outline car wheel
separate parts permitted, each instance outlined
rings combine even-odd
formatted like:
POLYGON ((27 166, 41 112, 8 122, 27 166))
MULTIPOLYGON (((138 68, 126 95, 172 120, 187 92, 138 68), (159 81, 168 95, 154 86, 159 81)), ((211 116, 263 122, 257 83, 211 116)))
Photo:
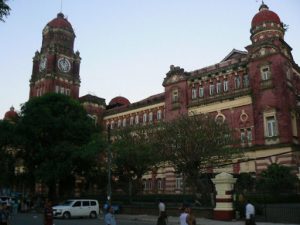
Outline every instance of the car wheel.
POLYGON ((92 211, 90 214, 90 218, 94 218, 93 219, 97 218, 97 215, 95 211, 92 211))
POLYGON ((66 219, 70 219, 71 215, 69 212, 64 212, 63 214, 63 218, 66 219))

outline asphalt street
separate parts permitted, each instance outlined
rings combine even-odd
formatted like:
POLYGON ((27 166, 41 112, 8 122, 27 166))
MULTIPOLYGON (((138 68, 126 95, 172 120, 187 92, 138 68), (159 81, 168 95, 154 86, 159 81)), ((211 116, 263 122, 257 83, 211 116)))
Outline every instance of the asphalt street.
MULTIPOLYGON (((30 213, 20 213, 18 214, 13 216, 11 225, 42 225, 43 223, 43 216, 42 214, 30 213)), ((104 225, 103 216, 100 215, 99 218, 95 219, 82 218, 65 220, 63 219, 55 219, 53 225, 104 225)), ((156 223, 151 219, 145 220, 141 218, 123 215, 116 215, 116 220, 118 225, 152 225, 156 223)))
MULTIPOLYGON (((116 217, 117 225, 156 225, 157 216, 145 215, 135 215, 117 214, 116 217)), ((19 213, 13 216, 11 225, 43 225, 43 219, 42 214, 34 213, 19 213)), ((72 219, 68 220, 60 219, 55 219, 53 225, 104 225, 103 216, 104 215, 100 215, 98 219, 72 219)), ((197 218, 197 225, 243 225, 246 223, 243 221, 218 221, 209 219, 201 218, 197 218)), ((168 217, 168 225, 179 225, 179 217, 168 217)), ((294 224, 272 223, 262 222, 258 222, 255 224, 260 225, 299 225, 300 223, 294 224)))

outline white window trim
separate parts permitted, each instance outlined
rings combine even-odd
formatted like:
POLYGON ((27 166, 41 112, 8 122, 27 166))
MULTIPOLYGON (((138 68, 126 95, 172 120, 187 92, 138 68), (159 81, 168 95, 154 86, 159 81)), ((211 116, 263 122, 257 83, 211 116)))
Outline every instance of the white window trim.
POLYGON ((229 89, 228 80, 224 80, 223 84, 223 88, 224 92, 227 92, 229 89))
POLYGON ((216 87, 216 93, 219 94, 222 92, 222 86, 221 82, 217 82, 216 87))
POLYGON ((192 88, 192 99, 196 99, 197 97, 197 89, 196 88, 192 88))
POLYGON ((153 119, 153 113, 151 111, 148 116, 149 118, 149 123, 152 123, 153 119))
POLYGON ((199 87, 199 97, 202 97, 200 98, 204 97, 204 87, 200 86, 202 87, 199 87))
POLYGON ((214 86, 214 84, 210 84, 209 87, 209 93, 211 96, 214 95, 215 84, 214 86))
POLYGON ((147 113, 144 113, 143 116, 143 123, 145 124, 147 121, 147 113))
POLYGON ((271 79, 271 75, 270 66, 268 65, 266 66, 262 66, 260 70, 261 72, 261 77, 262 81, 268 80, 271 79), (268 71, 265 71, 266 70, 268 71))
POLYGON ((264 131, 265 137, 269 138, 273 137, 277 137, 279 133, 278 132, 278 121, 276 115, 276 111, 274 110, 268 112, 264 112, 263 117, 264 115, 264 131), (274 119, 274 124, 272 126, 272 131, 269 130, 269 126, 268 125, 270 124, 268 120, 268 118, 270 118, 273 117, 274 119))
POLYGON ((158 121, 162 119, 162 112, 163 111, 159 110, 157 112, 157 119, 158 121))

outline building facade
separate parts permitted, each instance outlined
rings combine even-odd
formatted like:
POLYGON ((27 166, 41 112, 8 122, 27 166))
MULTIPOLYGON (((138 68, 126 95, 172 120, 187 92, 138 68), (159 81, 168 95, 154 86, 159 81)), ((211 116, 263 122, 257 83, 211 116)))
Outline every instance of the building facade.
MULTIPOLYGON (((216 120, 226 121, 235 131, 240 138, 241 146, 245 148, 245 157, 234 160, 233 165, 225 168, 211 168, 214 173, 225 171, 235 174, 245 172, 257 174, 264 170, 273 162, 292 167, 295 173, 299 175, 300 165, 299 144, 300 138, 299 134, 300 130, 299 112, 300 100, 300 68, 294 61, 291 52, 292 48, 284 41, 285 27, 277 14, 271 10, 263 3, 260 7, 258 13, 254 15, 251 25, 251 44, 246 47, 246 51, 232 50, 222 61, 210 66, 192 71, 186 71, 182 68, 172 65, 163 82, 164 92, 150 97, 142 101, 130 104, 126 98, 118 97, 115 106, 110 103, 104 114, 104 123, 114 129, 132 125, 156 123, 161 120, 168 121, 175 119, 180 115, 196 115, 202 113, 208 113, 214 116, 216 120)), ((162 165, 159 169, 144 175, 144 188, 145 192, 171 193, 182 192, 182 177, 167 165, 162 165)))
MULTIPOLYGON (((105 99, 90 95, 79 97, 80 81, 80 53, 73 50, 75 35, 72 26, 62 13, 47 24, 43 31, 43 38, 41 50, 36 52, 33 58, 33 68, 30 83, 30 97, 40 96, 46 93, 52 92, 65 94, 79 100, 88 112, 97 122, 114 129, 130 126, 154 124, 175 119, 180 115, 196 115, 202 113, 208 113, 214 116, 216 120, 226 121, 236 132, 240 138, 241 146, 245 148, 246 153, 243 158, 236 159, 230 167, 222 168, 212 168, 212 172, 226 171, 235 174, 243 172, 258 174, 272 163, 277 163, 292 167, 294 172, 299 174, 300 166, 300 117, 300 67, 293 61, 292 48, 284 41, 285 27, 277 14, 271 10, 263 3, 252 19, 250 42, 245 51, 233 49, 222 61, 212 65, 192 71, 186 71, 182 68, 171 65, 163 81, 164 92, 156 94, 138 102, 131 103, 125 97, 119 96, 113 98, 106 106, 105 99)), ((167 165, 161 165, 159 168, 144 175, 144 188, 145 192, 171 193, 182 192, 182 178, 180 174, 176 174, 173 168, 167 165)))

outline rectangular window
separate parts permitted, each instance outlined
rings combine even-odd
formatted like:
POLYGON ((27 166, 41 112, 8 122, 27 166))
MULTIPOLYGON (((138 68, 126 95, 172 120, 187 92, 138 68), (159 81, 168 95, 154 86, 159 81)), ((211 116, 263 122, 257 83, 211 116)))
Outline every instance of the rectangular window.
POLYGON ((161 120, 162 115, 160 114, 162 114, 160 109, 159 111, 158 109, 157 114, 157 120, 161 120))
POLYGON ((248 142, 252 142, 252 131, 249 127, 247 130, 247 138, 248 142))
POLYGON ((243 87, 249 87, 249 74, 248 76, 247 74, 243 76, 243 87))
POLYGON ((269 67, 265 67, 261 69, 261 76, 262 80, 269 80, 270 78, 270 71, 269 67))
POLYGON ((152 123, 153 119, 153 113, 151 111, 149 114, 149 123, 152 123))
POLYGON ((235 80, 235 88, 237 89, 241 87, 240 76, 236 76, 234 80, 235 80))
POLYGON ((133 125, 134 123, 134 117, 130 117, 130 125, 133 125))
POLYGON ((122 127, 121 126, 121 120, 119 118, 118 123, 118 128, 122 127))
POLYGON ((63 94, 64 94, 64 87, 61 87, 60 89, 60 93, 63 94))
POLYGON ((221 82, 217 82, 216 86, 216 90, 217 94, 220 94, 221 92, 221 88, 222 90, 221 86, 222 86, 221 82))
POLYGON ((196 88, 192 88, 192 99, 196 99, 197 97, 197 92, 196 88))
POLYGON ((60 87, 56 85, 55 88, 55 93, 59 93, 60 88, 58 88, 60 87))
POLYGON ((124 118, 123 121, 123 127, 126 127, 126 118, 124 118))
POLYGON ((199 97, 202 97, 200 98, 204 97, 204 87, 199 87, 199 97))
POLYGON ((148 181, 148 189, 151 190, 152 188, 152 180, 150 178, 148 181))
POLYGON ((179 96, 177 88, 176 90, 173 90, 172 95, 172 101, 173 103, 177 103, 179 99, 179 96))
POLYGON ((183 181, 181 177, 176 177, 176 181, 175 186, 176 189, 181 189, 182 187, 182 181, 183 181))
POLYGON ((228 91, 228 80, 224 80, 223 86, 224 90, 223 88, 224 92, 226 92, 228 91))
POLYGON ((66 89, 66 95, 70 96, 70 89, 66 89))
POLYGON ((241 129, 240 134, 241 143, 244 144, 246 140, 246 136, 245 131, 244 129, 241 129))
POLYGON ((266 117, 266 121, 267 125, 266 123, 267 133, 267 137, 272 137, 277 136, 277 125, 276 121, 275 116, 268 116, 270 117, 266 117))
POLYGON ((157 188, 158 190, 162 190, 163 188, 162 181, 163 180, 159 179, 157 181, 157 188))
POLYGON ((145 112, 143 115, 143 123, 144 125, 147 121, 147 114, 145 112))
POLYGON ((210 95, 214 95, 214 88, 215 88, 214 84, 210 84, 209 89, 209 91, 210 95))
POLYGON ((139 117, 140 116, 136 115, 135 120, 135 124, 138 124, 139 122, 139 117))

